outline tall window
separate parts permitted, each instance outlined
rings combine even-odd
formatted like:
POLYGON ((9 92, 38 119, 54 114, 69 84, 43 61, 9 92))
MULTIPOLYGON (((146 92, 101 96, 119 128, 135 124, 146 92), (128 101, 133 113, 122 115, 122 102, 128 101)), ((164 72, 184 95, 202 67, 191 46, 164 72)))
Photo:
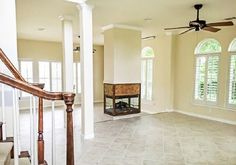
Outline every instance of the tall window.
POLYGON ((228 98, 228 104, 232 105, 236 105, 236 37, 231 43, 229 47, 230 57, 230 62, 229 77, 229 81, 228 98))
POLYGON ((40 83, 44 83, 45 84, 44 89, 48 91, 50 91, 50 71, 49 62, 39 62, 39 81, 40 83))
POLYGON ((145 47, 142 49, 142 53, 141 70, 141 82, 142 80, 141 87, 141 95, 142 99, 151 100, 152 100, 152 90, 153 72, 153 66, 154 52, 152 48, 150 47, 145 47))
POLYGON ((61 63, 59 62, 51 62, 51 84, 52 86, 51 91, 62 91, 62 80, 61 67, 61 63))
POLYGON ((81 93, 81 74, 80 67, 81 69, 80 64, 81 63, 73 63, 73 75, 74 73, 73 78, 73 88, 75 93, 81 93))
POLYGON ((216 103, 217 101, 218 89, 218 74, 219 56, 221 51, 221 47, 218 41, 214 39, 206 39, 199 43, 195 50, 196 60, 195 81, 195 91, 194 98, 199 101, 216 103))
MULTIPOLYGON (((20 61, 20 71, 22 75, 27 82, 33 82, 33 68, 32 61, 20 61)), ((24 97, 29 96, 29 94, 24 92, 23 91, 21 96, 24 97)))
POLYGON ((45 85, 44 89, 50 91, 61 91, 62 89, 62 80, 61 67, 61 63, 59 62, 47 62, 49 61, 41 62, 40 60, 39 65, 39 81, 40 83, 44 83, 45 85))

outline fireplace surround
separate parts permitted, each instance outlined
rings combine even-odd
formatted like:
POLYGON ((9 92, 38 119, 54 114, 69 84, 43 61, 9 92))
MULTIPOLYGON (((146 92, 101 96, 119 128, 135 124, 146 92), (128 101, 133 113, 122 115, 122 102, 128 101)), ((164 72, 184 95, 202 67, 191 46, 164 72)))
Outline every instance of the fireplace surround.
POLYGON ((114 84, 104 83, 104 113, 114 116, 130 114, 136 113, 140 113, 141 100, 140 96, 141 92, 141 84, 139 83, 132 83, 118 84, 114 84))

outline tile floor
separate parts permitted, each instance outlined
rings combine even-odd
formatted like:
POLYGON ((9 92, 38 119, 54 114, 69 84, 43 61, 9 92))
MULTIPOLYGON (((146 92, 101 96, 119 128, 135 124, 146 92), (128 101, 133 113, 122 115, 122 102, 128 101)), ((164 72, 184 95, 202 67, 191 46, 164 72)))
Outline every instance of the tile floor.
MULTIPOLYGON (((201 119, 183 115, 174 112, 170 113, 162 113, 153 115, 143 114, 138 117, 118 120, 112 120, 111 116, 103 115, 102 104, 95 104, 95 138, 91 140, 81 140, 79 123, 80 119, 80 107, 75 107, 74 117, 78 117, 78 120, 75 120, 75 157, 76 165, 170 165, 227 165, 236 165, 236 126, 201 119)), ((63 109, 56 109, 56 116, 57 120, 56 125, 56 132, 57 156, 56 165, 65 165, 65 131, 63 127, 63 109)), ((29 112, 21 112, 21 132, 22 150, 26 149, 29 150, 29 112)), ((51 161, 50 153, 51 149, 51 142, 50 111, 45 112, 45 131, 44 135, 46 151, 45 155, 46 159, 50 165, 51 161)))

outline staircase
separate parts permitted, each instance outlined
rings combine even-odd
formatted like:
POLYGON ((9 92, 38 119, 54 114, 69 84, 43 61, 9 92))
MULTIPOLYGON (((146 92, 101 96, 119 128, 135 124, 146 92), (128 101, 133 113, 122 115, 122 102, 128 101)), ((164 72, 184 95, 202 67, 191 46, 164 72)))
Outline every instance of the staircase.
POLYGON ((73 93, 57 92, 51 92, 43 90, 45 84, 35 83, 30 83, 26 81, 4 53, 0 47, 0 59, 7 68, 11 73, 13 77, 8 76, 0 71, 0 83, 1 85, 0 92, 2 100, 1 101, 2 105, 0 106, 1 110, 0 119, 0 165, 48 165, 47 160, 44 159, 44 150, 43 121, 43 112, 44 114, 43 105, 43 100, 48 100, 52 102, 52 131, 51 158, 51 162, 48 164, 56 165, 56 154, 55 147, 56 149, 55 134, 55 121, 54 102, 58 100, 63 100, 65 104, 66 110, 66 144, 66 150, 65 157, 66 155, 65 165, 74 165, 74 148, 73 125, 73 118, 72 114, 75 94, 73 93), (20 136, 19 119, 18 96, 19 90, 30 94, 30 99, 29 103, 30 107, 30 132, 29 136, 30 140, 30 153, 20 151, 20 136), (10 140, 6 138, 6 127, 8 123, 5 120, 5 111, 8 110, 4 107, 5 103, 5 99, 13 99, 13 111, 12 121, 14 136, 10 140), (5 96, 4 86, 7 86, 8 92, 10 87, 12 94, 12 98, 6 97, 5 96))
MULTIPOLYGON (((0 165, 14 165, 14 159, 11 158, 11 154, 13 147, 13 143, 9 142, 0 142, 0 165)), ((27 158, 20 158, 19 161, 19 165, 30 165, 30 160, 27 158)))

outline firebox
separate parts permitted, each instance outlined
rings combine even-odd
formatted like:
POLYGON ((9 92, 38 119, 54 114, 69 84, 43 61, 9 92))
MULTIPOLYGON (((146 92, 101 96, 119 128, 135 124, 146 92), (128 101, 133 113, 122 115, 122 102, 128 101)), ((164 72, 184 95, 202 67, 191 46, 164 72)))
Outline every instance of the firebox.
POLYGON ((139 113, 140 111, 141 98, 140 97, 141 89, 141 85, 140 83, 136 83, 116 84, 112 84, 104 83, 104 113, 114 116, 121 115, 131 114, 135 113, 139 113))

